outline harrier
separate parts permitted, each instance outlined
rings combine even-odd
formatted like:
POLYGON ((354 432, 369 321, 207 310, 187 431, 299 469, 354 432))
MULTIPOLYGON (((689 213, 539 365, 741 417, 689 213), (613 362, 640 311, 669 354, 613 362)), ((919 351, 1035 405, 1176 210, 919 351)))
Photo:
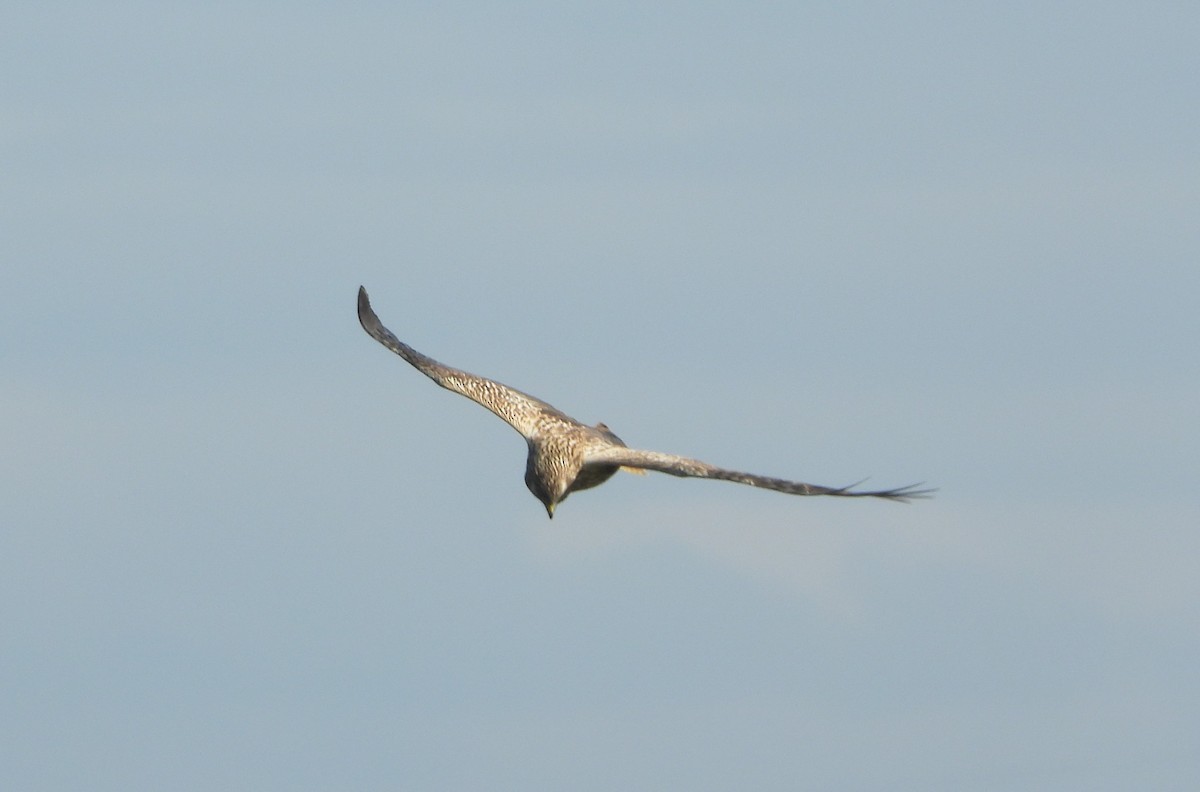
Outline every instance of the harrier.
POLYGON ((720 468, 698 460, 664 453, 630 448, 602 423, 586 426, 543 401, 495 381, 446 366, 403 343, 381 323, 371 307, 366 290, 361 286, 358 295, 358 317, 365 332, 445 389, 456 392, 486 407, 513 427, 525 438, 528 448, 525 477, 527 487, 553 517, 556 508, 570 493, 598 486, 623 468, 641 473, 648 469, 677 476, 725 480, 795 495, 825 495, 847 497, 872 497, 900 501, 926 496, 933 492, 914 485, 887 490, 859 491, 849 487, 828 487, 761 476, 720 468))

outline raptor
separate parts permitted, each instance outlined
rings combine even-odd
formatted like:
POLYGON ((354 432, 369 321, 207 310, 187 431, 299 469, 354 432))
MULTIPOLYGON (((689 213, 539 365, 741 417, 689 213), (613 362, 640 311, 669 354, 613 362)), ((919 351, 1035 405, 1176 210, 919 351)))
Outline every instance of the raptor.
POLYGON ((729 470, 687 457, 630 448, 604 424, 584 425, 542 400, 493 380, 449 367, 409 347, 382 324, 372 308, 365 288, 360 287, 357 306, 359 321, 367 333, 440 386, 471 399, 503 419, 525 438, 528 448, 524 483, 553 519, 556 507, 571 493, 601 485, 622 468, 638 472, 652 470, 676 476, 724 480, 794 495, 814 496, 868 497, 899 501, 929 496, 934 490, 920 488, 921 484, 883 490, 866 491, 853 489, 857 486, 829 487, 729 470))

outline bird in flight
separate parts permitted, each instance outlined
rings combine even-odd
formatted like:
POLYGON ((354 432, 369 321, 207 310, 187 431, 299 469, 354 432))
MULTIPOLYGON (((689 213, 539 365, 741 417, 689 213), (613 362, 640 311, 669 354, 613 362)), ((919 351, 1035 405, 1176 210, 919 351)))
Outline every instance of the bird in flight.
POLYGON ((694 459, 663 453, 630 448, 601 422, 592 427, 579 422, 549 404, 499 382, 444 365, 406 345, 382 324, 371 306, 366 290, 360 286, 357 307, 360 324, 370 336, 441 386, 475 401, 506 421, 525 438, 528 448, 525 483, 553 519, 556 507, 571 493, 601 485, 622 468, 639 473, 651 470, 676 476, 724 480, 795 495, 824 495, 846 497, 871 497, 899 501, 928 496, 934 491, 915 485, 886 490, 862 491, 848 487, 829 487, 779 479, 725 469, 694 459))

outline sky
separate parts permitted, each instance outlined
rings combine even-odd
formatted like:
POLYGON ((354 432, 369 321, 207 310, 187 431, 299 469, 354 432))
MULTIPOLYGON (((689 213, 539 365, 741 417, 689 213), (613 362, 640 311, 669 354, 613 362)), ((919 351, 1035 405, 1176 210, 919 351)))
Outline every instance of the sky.
POLYGON ((1200 313, 1200 107, 1196 91, 1200 10, 1188 3, 324 3, 47 3, 8 5, 0 31, 0 207, 0 787, 25 790, 921 790, 1195 790, 1200 783, 1200 495, 1200 313), (604 421, 629 444, 815 484, 934 485, 936 498, 911 504, 786 496, 725 483, 626 474, 565 501, 552 522, 523 485, 524 442, 486 411, 435 386, 361 332, 353 307, 361 283, 385 324, 423 353, 535 394, 585 422, 604 421))

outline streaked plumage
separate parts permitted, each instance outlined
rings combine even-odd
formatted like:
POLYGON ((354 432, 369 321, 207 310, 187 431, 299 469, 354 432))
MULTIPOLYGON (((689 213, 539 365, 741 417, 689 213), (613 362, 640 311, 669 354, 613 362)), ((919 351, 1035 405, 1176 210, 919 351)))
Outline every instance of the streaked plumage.
POLYGON ((664 453, 629 448, 605 425, 586 426, 543 401, 495 381, 446 366, 403 343, 381 323, 371 307, 365 288, 360 287, 358 298, 358 317, 365 331, 384 346, 393 351, 439 385, 479 403, 510 424, 527 440, 528 452, 525 478, 527 486, 552 518, 556 508, 570 493, 602 484, 622 468, 657 471, 677 476, 725 480, 796 495, 826 495, 848 497, 873 497, 899 501, 926 496, 933 490, 918 489, 919 485, 876 491, 858 491, 848 487, 828 487, 762 476, 720 468, 698 460, 664 453))

